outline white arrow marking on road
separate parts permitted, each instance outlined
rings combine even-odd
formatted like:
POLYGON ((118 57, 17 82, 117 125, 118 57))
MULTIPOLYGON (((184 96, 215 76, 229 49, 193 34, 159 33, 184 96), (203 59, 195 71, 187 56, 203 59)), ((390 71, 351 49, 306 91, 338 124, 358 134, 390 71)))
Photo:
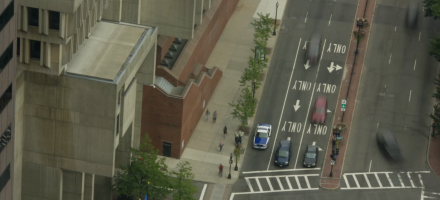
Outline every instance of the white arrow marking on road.
POLYGON ((327 67, 327 68, 330 74, 335 68, 334 63, 335 62, 331 62, 331 63, 330 67, 327 67))
POLYGON ((304 64, 306 70, 310 67, 309 62, 309 60, 307 60, 306 64, 304 64))
POLYGON ((318 147, 318 151, 322 151, 322 149, 318 147))
POLYGON ((316 142, 314 141, 313 140, 312 146, 315 146, 316 142))
POLYGON ((342 67, 338 65, 336 65, 336 70, 338 70, 342 69, 342 67))
POLYGON ((332 112, 328 109, 327 108, 327 113, 331 113, 332 112))
POLYGON ((300 105, 299 104, 300 100, 297 100, 296 103, 296 105, 294 105, 295 112, 299 109, 300 105))

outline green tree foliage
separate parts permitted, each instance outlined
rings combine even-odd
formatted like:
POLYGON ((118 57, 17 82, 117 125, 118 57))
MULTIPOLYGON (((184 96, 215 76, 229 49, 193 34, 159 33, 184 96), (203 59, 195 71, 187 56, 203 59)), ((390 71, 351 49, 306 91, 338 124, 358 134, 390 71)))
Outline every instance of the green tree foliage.
POLYGON ((167 175, 168 169, 164 162, 166 158, 158 158, 158 151, 154 148, 147 133, 142 141, 139 149, 131 149, 132 156, 131 157, 131 165, 127 168, 123 168, 117 171, 114 177, 114 183, 112 186, 112 190, 117 192, 118 195, 133 196, 137 199, 141 198, 147 194, 148 194, 149 198, 158 199, 165 199, 172 191, 170 190, 171 186, 170 178, 167 175))
POLYGON ((424 0, 423 3, 424 5, 425 17, 433 17, 435 20, 439 18, 440 16, 440 0, 424 0))
POLYGON ((430 114, 430 116, 433 120, 433 124, 432 125, 433 131, 432 135, 434 136, 435 135, 439 135, 440 133, 440 107, 437 103, 434 107, 434 113, 432 114, 430 114))
POLYGON ((273 29, 273 24, 271 24, 275 21, 273 19, 269 17, 269 13, 263 15, 263 13, 258 13, 256 14, 260 17, 258 19, 254 19, 251 23, 251 24, 254 28, 255 32, 254 33, 254 43, 258 46, 262 47, 266 47, 268 39, 271 37, 271 33, 273 29))
POLYGON ((430 41, 430 46, 429 53, 430 55, 435 57, 436 60, 440 62, 440 36, 437 36, 435 39, 430 41))
POLYGON ((256 101, 253 96, 252 90, 250 86, 246 86, 242 91, 242 93, 239 100, 234 104, 235 103, 229 103, 230 106, 233 107, 233 112, 231 113, 235 119, 239 119, 241 122, 241 126, 244 127, 248 125, 247 121, 248 117, 252 117, 255 113, 256 105, 256 101))
POLYGON ((179 163, 177 167, 178 167, 178 171, 172 171, 171 174, 173 176, 172 180, 173 196, 173 200, 195 200, 194 195, 196 192, 197 194, 197 189, 195 185, 193 184, 192 180, 194 179, 194 175, 192 172, 192 168, 187 161, 183 163, 179 163))
POLYGON ((437 99, 440 99, 440 74, 438 74, 438 78, 434 79, 434 83, 436 87, 436 93, 435 93, 431 96, 437 99))
POLYGON ((255 82, 255 89, 258 89, 261 84, 260 77, 263 72, 263 70, 267 65, 267 59, 262 60, 251 57, 249 57, 249 59, 248 63, 249 67, 247 68, 245 68, 245 70, 242 75, 240 80, 241 86, 245 86, 247 82, 255 82))

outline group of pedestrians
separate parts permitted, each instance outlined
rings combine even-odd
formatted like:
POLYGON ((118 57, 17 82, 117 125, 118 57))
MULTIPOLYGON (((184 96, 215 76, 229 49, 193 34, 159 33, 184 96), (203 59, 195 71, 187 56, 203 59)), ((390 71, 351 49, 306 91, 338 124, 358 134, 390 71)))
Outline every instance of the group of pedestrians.
MULTIPOLYGON (((218 146, 218 151, 222 151, 222 149, 224 145, 224 141, 222 140, 220 140, 219 147, 218 146)), ((222 177, 223 171, 223 166, 220 162, 219 169, 219 176, 222 177)), ((210 116, 210 112, 209 109, 207 109, 205 115, 206 113, 206 121, 209 121, 210 116)), ((213 119, 213 123, 215 123, 217 118, 217 111, 214 111, 212 121, 213 119)), ((224 138, 226 138, 227 132, 227 126, 224 126, 223 132, 224 136, 224 138)))
MULTIPOLYGON (((217 118, 217 113, 218 112, 214 111, 213 116, 213 123, 215 123, 217 118)), ((208 108, 206 111, 206 120, 209 121, 209 118, 210 112, 208 108)))

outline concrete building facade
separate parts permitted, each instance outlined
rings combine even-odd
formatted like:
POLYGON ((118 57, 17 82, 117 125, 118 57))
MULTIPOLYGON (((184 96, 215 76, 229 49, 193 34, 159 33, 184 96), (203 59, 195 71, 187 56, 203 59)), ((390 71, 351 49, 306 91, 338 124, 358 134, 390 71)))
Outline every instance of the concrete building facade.
POLYGON ((106 0, 48 0, 20 0, 18 4, 17 19, 18 24, 17 41, 18 45, 17 56, 18 63, 16 85, 16 119, 15 124, 20 140, 22 155, 21 191, 17 191, 16 199, 112 199, 110 188, 116 168, 129 165, 130 147, 136 148, 139 144, 143 90, 143 85, 153 85, 155 81, 155 65, 158 28, 154 27, 121 22, 106 18, 106 9, 110 1, 106 0))
POLYGON ((10 200, 14 199, 14 190, 19 191, 20 189, 19 181, 15 180, 20 178, 20 161, 15 161, 20 159, 19 154, 20 150, 15 149, 20 146, 15 145, 16 140, 15 129, 15 91, 16 86, 15 82, 16 58, 15 54, 17 46, 16 39, 16 14, 17 0, 4 0, 0 2, 0 200, 10 200))

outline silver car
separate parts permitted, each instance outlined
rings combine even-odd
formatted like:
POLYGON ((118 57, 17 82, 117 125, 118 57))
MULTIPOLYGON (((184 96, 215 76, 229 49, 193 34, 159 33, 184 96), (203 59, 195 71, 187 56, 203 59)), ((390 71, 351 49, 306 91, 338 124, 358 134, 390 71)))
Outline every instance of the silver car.
POLYGON ((317 64, 320 56, 321 40, 321 34, 319 33, 314 33, 312 36, 307 48, 305 58, 307 63, 308 60, 309 62, 309 64, 312 65, 317 64))

